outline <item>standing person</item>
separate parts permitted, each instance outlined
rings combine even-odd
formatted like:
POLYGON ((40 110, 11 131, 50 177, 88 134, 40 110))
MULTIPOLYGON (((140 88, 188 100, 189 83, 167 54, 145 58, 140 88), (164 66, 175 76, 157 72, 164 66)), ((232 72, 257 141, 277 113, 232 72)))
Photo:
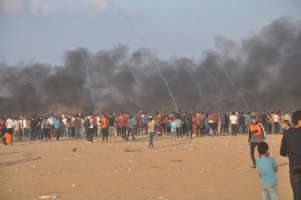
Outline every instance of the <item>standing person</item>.
POLYGON ((250 124, 249 128, 249 132, 248 145, 250 146, 250 150, 251 158, 253 164, 252 168, 256 168, 256 165, 254 153, 255 147, 260 143, 264 141, 265 137, 263 129, 261 124, 258 123, 257 120, 256 116, 252 116, 251 118, 252 120, 252 124, 250 124))
POLYGON ((175 121, 176 125, 176 129, 177 137, 179 138, 180 135, 181 137, 182 139, 183 137, 181 126, 181 123, 182 125, 181 119, 177 118, 176 119, 175 121))
POLYGON ((36 122, 34 117, 32 117, 30 121, 30 137, 31 141, 35 141, 36 139, 36 123, 35 125, 36 122))
POLYGON ((277 178, 277 174, 278 170, 277 164, 274 158, 270 157, 269 156, 269 147, 267 143, 263 142, 262 142, 257 145, 259 155, 260 155, 258 160, 256 161, 256 165, 260 173, 259 175, 260 177, 261 190, 262 194, 262 199, 265 200, 278 200, 277 178))
POLYGON ((133 116, 131 115, 129 115, 129 117, 127 121, 128 131, 128 133, 126 139, 128 141, 130 133, 132 134, 132 140, 135 141, 134 126, 135 121, 133 120, 133 116))
POLYGON ((290 175, 290 181, 294 196, 294 200, 301 200, 301 110, 300 110, 293 112, 292 117, 293 127, 284 132, 281 145, 280 151, 280 155, 283 156, 287 157, 287 155, 289 159, 290 175))
POLYGON ((66 137, 69 137, 68 133, 67 122, 67 115, 65 116, 66 115, 62 115, 62 131, 66 137))
POLYGON ((98 129, 97 122, 97 118, 98 116, 97 115, 93 115, 92 119, 93 131, 93 137, 97 137, 98 129))
POLYGON ((45 137, 46 143, 48 140, 51 141, 51 138, 49 130, 49 122, 47 116, 44 117, 43 126, 43 132, 45 137))
POLYGON ((177 126, 175 121, 173 117, 171 119, 171 126, 170 124, 171 130, 171 142, 172 144, 176 142, 176 130, 177 126))
POLYGON ((138 134, 138 125, 136 116, 133 112, 132 114, 132 120, 134 121, 133 130, 134 135, 137 136, 138 134))
POLYGON ((218 124, 220 120, 220 115, 219 117, 218 113, 215 113, 213 116, 214 128, 214 132, 216 136, 216 132, 218 131, 218 124))
POLYGON ((35 123, 36 128, 35 126, 36 130, 36 136, 38 140, 42 141, 43 137, 42 139, 42 132, 41 128, 42 122, 39 115, 36 115, 35 120, 34 119, 35 123))
POLYGON ((12 135, 13 133, 13 119, 12 121, 11 116, 8 116, 7 120, 6 121, 6 128, 8 133, 12 135))
POLYGON ((24 138, 27 138, 27 126, 28 128, 27 122, 27 118, 25 115, 22 120, 22 124, 21 122, 22 126, 22 133, 24 138))
POLYGON ((265 109, 262 114, 260 116, 260 121, 263 126, 265 131, 267 131, 267 115, 265 111, 265 109))
POLYGON ((279 133, 280 135, 280 121, 281 121, 279 113, 275 112, 273 116, 274 127, 274 131, 277 135, 279 133))
POLYGON ((74 132, 75 139, 79 139, 80 135, 80 133, 82 126, 82 121, 79 115, 77 114, 76 113, 75 118, 73 122, 74 131, 75 133, 74 132))
MULTIPOLYGON (((93 132, 90 132, 94 130, 93 129, 91 130, 90 128, 91 124, 90 120, 90 116, 89 115, 87 116, 86 117, 83 125, 86 131, 86 133, 87 143, 91 143, 93 139, 92 136, 93 138, 93 132)), ((76 119, 74 121, 74 126, 77 127, 79 126, 79 121, 81 121, 81 119, 80 118, 76 116, 76 119)))
POLYGON ((15 117, 13 123, 13 129, 14 137, 19 141, 21 141, 20 127, 20 123, 17 118, 18 117, 15 117))
POLYGON ((56 140, 59 141, 60 135, 60 128, 62 124, 61 125, 61 121, 58 116, 55 116, 54 124, 54 128, 56 137, 56 140))
MULTIPOLYGON (((186 138, 190 137, 188 138, 192 139, 193 130, 192 129, 192 118, 191 113, 188 113, 186 117, 186 121, 187 133, 186 138)), ((201 131, 200 132, 201 134, 201 131)))
MULTIPOLYGON (((229 120, 231 124, 231 130, 232 136, 237 136, 238 123, 237 116, 236 117, 235 112, 232 112, 229 118, 229 120)), ((254 162, 255 164, 255 159, 254 162)))
POLYGON ((197 114, 197 116, 195 118, 196 132, 196 136, 197 138, 200 134, 200 137, 202 137, 202 122, 201 118, 199 114, 197 114))
POLYGON ((140 117, 142 117, 142 121, 144 128, 146 132, 145 134, 148 134, 147 123, 148 125, 148 119, 149 119, 147 115, 147 113, 142 113, 144 114, 140 117))
POLYGON ((242 133, 244 133, 245 135, 246 131, 246 116, 242 113, 244 112, 240 112, 239 121, 239 122, 241 129, 242 133))
POLYGON ((72 136, 72 121, 70 116, 68 116, 66 122, 66 124, 68 136, 70 139, 72 136))
POLYGON ((167 123, 168 117, 163 113, 161 117, 161 126, 163 130, 163 132, 167 132, 167 123))
POLYGON ((228 115, 224 113, 225 117, 225 131, 228 136, 229 133, 229 116, 228 115))
POLYGON ((54 119, 52 115, 49 115, 47 121, 48 119, 49 125, 49 130, 50 136, 55 136, 54 129, 54 119))
POLYGON ((226 132, 226 114, 224 113, 223 112, 220 118, 221 127, 220 130, 220 134, 225 134, 226 132))
POLYGON ((137 137, 138 134, 138 130, 140 134, 140 128, 141 120, 141 116, 138 111, 135 113, 136 122, 135 129, 135 134, 137 137))
POLYGON ((209 135, 212 135, 210 133, 210 129, 212 130, 214 135, 216 135, 216 134, 215 130, 214 125, 213 117, 210 111, 208 114, 206 113, 209 126, 210 127, 209 131, 209 135))
POLYGON ((203 133, 208 135, 209 137, 210 135, 210 126, 208 122, 208 116, 209 114, 207 113, 203 114, 205 113, 201 113, 202 125, 203 123, 202 128, 202 133, 200 134, 204 134, 203 133))
POLYGON ((105 114, 103 114, 101 118, 101 125, 103 140, 103 142, 108 142, 108 122, 107 118, 105 114))
POLYGON ((118 119, 118 124, 121 130, 121 135, 124 140, 126 140, 126 119, 124 115, 125 114, 121 114, 121 115, 118 119))
POLYGON ((154 148, 153 141, 153 140, 155 133, 155 121, 151 118, 149 118, 148 121, 147 128, 148 126, 148 131, 150 139, 149 144, 149 148, 152 148, 150 147, 154 148))
POLYGON ((115 122, 115 118, 112 113, 110 113, 108 118, 109 126, 109 130, 110 140, 111 144, 113 142, 113 138, 114 138, 114 142, 116 142, 116 131, 115 122))
POLYGON ((0 120, 0 137, 1 137, 5 134, 6 124, 5 118, 3 115, 0 120))
POLYGON ((285 120, 289 121, 290 124, 291 122, 291 118, 290 113, 291 112, 287 111, 283 118, 283 120, 285 120))

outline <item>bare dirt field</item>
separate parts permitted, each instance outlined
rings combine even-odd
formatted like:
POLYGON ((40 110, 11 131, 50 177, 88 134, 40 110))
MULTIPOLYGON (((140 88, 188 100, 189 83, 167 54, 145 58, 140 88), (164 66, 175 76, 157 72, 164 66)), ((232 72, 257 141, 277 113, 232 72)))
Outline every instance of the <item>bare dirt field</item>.
MULTIPOLYGON (((187 200, 205 200, 209 199, 226 200, 243 200, 247 199, 254 200, 261 199, 260 185, 257 169, 251 168, 251 161, 247 139, 247 135, 240 135, 236 137, 229 136, 201 137, 192 139, 180 138, 175 145, 171 145, 169 136, 155 136, 154 144, 155 148, 148 148, 148 135, 139 135, 136 142, 126 142, 119 138, 116 143, 103 143, 100 137, 94 138, 94 143, 86 143, 86 139, 74 140, 64 137, 59 141, 33 143, 26 139, 20 142, 14 142, 14 146, 0 146, 0 191, 2 200, 11 199, 25 200, 38 199, 44 195, 55 195, 59 199, 77 200, 112 199, 120 200, 124 199, 163 200, 187 200)), ((282 135, 268 135, 265 141, 269 144, 271 153, 279 165, 278 180, 278 187, 280 199, 293 199, 289 178, 287 159, 279 155, 279 151, 282 135)), ((255 158, 258 159, 257 149, 255 158)))

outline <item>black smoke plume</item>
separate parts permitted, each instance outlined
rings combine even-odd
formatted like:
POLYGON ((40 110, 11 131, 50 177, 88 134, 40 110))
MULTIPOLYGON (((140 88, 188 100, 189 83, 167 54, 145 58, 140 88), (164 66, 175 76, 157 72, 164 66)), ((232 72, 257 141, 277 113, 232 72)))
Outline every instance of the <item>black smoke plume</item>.
POLYGON ((32 64, 20 64, 16 66, 8 66, 4 63, 0 63, 0 113, 5 114, 24 114, 62 112, 96 112, 95 107, 99 108, 99 112, 109 112, 145 110, 151 112, 156 110, 163 111, 175 111, 174 99, 178 107, 185 111, 214 111, 221 112, 239 110, 293 110, 300 107, 301 63, 301 28, 300 21, 296 21, 289 17, 283 17, 262 28, 259 33, 244 39, 240 44, 222 37, 216 37, 217 51, 209 50, 204 53, 199 61, 183 58, 173 58, 168 61, 161 60, 148 49, 140 49, 134 52, 124 45, 120 45, 110 50, 102 50, 92 54, 88 49, 81 48, 66 52, 63 66, 52 66, 38 63, 32 64), (158 70, 163 74, 162 78, 158 70), (89 75, 90 81, 86 80, 89 75), (163 81, 163 76, 167 83, 163 81))

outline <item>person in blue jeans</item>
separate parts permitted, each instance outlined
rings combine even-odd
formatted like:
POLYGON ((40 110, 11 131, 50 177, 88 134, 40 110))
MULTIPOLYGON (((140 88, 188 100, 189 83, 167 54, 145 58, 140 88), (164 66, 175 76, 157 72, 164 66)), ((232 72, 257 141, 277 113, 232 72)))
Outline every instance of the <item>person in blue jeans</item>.
POLYGON ((153 140, 155 133, 155 121, 151 118, 149 118, 148 121, 148 126, 147 124, 148 128, 148 132, 150 137, 149 148, 154 148, 153 141, 153 140))
POLYGON ((265 142, 260 142, 257 146, 260 157, 259 158, 256 162, 256 167, 258 168, 259 172, 262 196, 262 200, 278 200, 277 177, 278 168, 275 159, 271 157, 269 157, 269 147, 267 143, 265 142))

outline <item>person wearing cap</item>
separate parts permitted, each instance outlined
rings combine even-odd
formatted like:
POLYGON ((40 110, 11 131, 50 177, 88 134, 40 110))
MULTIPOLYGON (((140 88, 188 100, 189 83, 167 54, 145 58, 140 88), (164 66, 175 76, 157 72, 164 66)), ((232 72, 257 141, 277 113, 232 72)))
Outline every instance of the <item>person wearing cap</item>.
POLYGON ((292 117, 293 127, 284 132, 283 135, 280 151, 280 156, 284 156, 289 158, 290 178, 291 185, 293 192, 294 196, 294 200, 301 200, 301 110, 300 110, 293 112, 292 117))
POLYGON ((250 152, 253 165, 252 168, 256 168, 256 163, 254 154, 255 148, 256 146, 265 140, 265 136, 263 128, 261 124, 257 122, 257 118, 256 116, 252 116, 251 118, 252 122, 249 126, 249 133, 248 144, 250 147, 250 152))

